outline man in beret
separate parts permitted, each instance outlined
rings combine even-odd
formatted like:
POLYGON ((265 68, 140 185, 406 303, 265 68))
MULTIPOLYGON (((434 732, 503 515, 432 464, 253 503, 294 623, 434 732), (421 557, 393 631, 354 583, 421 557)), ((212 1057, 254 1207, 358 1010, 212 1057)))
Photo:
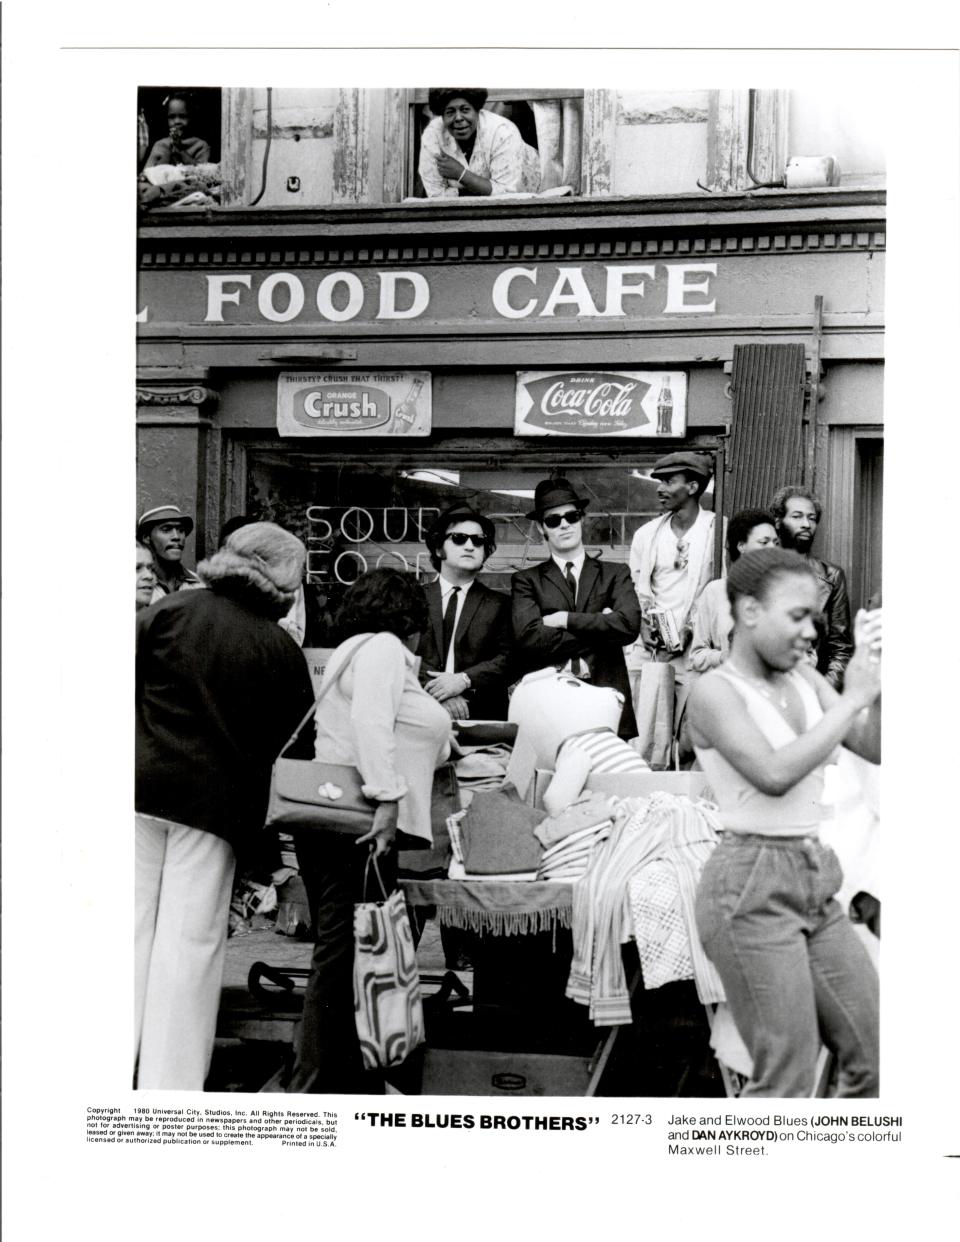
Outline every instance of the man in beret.
POLYGON ((549 553, 544 562, 516 572, 512 577, 513 629, 519 655, 527 672, 553 664, 595 684, 616 689, 624 700, 618 733, 629 740, 637 733, 623 648, 637 637, 640 625, 640 610, 627 565, 602 562, 599 557, 587 556, 583 542, 582 518, 589 501, 577 495, 567 479, 560 477, 539 482, 535 490, 535 505, 527 517, 536 521, 549 553))
POLYGON ((193 532, 194 522, 175 505, 162 505, 146 511, 138 519, 136 529, 136 540, 152 552, 157 580, 151 602, 155 602, 167 595, 183 589, 202 588, 202 581, 181 563, 186 539, 193 532))
POLYGON ((496 548, 494 524, 489 518, 465 504, 456 504, 439 515, 425 537, 432 565, 439 573, 437 580, 425 587, 430 624, 420 640, 421 676, 425 689, 447 709, 453 719, 507 719, 507 687, 510 681, 512 638, 510 623, 510 597, 477 581, 484 564, 496 548))

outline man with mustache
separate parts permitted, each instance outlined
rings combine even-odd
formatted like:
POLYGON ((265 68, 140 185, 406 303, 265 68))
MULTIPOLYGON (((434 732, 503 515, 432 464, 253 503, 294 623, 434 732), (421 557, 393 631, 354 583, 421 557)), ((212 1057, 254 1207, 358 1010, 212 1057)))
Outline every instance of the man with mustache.
POLYGON ((680 729, 688 681, 687 655, 692 641, 692 614, 697 597, 713 576, 714 514, 701 506, 701 499, 712 476, 711 458, 693 451, 677 451, 658 459, 650 473, 656 481, 660 516, 638 528, 631 543, 629 563, 642 614, 640 638, 626 657, 635 693, 645 669, 654 661, 673 665, 673 695, 668 692, 653 721, 641 711, 641 752, 650 763, 660 762, 654 740, 658 730, 671 728, 685 755, 689 751, 680 729))
POLYGON ((814 646, 817 669, 836 690, 842 690, 844 671, 853 653, 848 595, 844 571, 839 567, 809 554, 822 516, 822 505, 813 492, 800 484, 788 484, 775 493, 770 506, 782 547, 792 549, 807 558, 816 575, 821 614, 816 623, 818 637, 814 646))
POLYGON ((202 588, 202 583, 195 573, 183 566, 182 559, 186 539, 194 528, 193 519, 186 515, 175 505, 162 505, 144 512, 138 519, 136 529, 136 540, 152 552, 157 581, 151 600, 152 604, 167 595, 183 589, 202 588))
POLYGON ((640 527, 633 538, 628 559, 643 616, 640 639, 631 654, 630 667, 639 671, 648 660, 668 653, 679 685, 684 683, 686 670, 685 657, 692 636, 691 613, 696 597, 713 576, 713 513, 701 508, 701 499, 712 473, 710 458, 691 451, 674 452, 658 460, 650 473, 656 481, 661 516, 640 527))

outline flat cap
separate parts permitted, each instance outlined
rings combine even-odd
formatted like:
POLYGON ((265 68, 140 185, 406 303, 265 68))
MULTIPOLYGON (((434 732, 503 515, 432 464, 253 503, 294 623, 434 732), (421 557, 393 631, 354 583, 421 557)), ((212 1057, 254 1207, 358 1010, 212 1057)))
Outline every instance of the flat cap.
POLYGON ((708 456, 690 451, 679 451, 667 455, 658 460, 651 471, 651 476, 655 478, 668 476, 681 471, 688 471, 706 480, 710 479, 713 474, 713 468, 712 461, 708 456))

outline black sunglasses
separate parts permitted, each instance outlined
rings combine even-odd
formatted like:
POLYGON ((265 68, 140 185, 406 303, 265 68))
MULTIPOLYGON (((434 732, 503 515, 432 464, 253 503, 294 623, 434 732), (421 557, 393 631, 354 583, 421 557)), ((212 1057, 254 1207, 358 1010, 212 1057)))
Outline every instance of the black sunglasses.
POLYGON ((582 521, 582 514, 577 510, 572 509, 563 513, 555 514, 551 514, 543 518, 543 525, 551 529, 557 528, 564 521, 569 525, 573 525, 582 521))
POLYGON ((464 546, 469 540, 473 547, 481 548, 485 546, 486 540, 484 536, 460 532, 449 533, 446 538, 450 539, 456 546, 464 546))

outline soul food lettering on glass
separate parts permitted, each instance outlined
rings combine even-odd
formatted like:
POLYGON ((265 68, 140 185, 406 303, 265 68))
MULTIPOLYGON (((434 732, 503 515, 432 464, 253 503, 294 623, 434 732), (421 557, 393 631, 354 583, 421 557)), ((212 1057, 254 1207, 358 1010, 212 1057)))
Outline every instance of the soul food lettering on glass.
POLYGON ((432 422, 430 372, 330 372, 316 373, 284 372, 279 375, 277 390, 277 427, 280 434, 287 437, 400 436, 422 437, 430 434, 432 422))
POLYGON ((348 585, 369 569, 387 567, 415 573, 418 578, 430 570, 429 556, 423 543, 425 534, 439 513, 439 508, 426 506, 409 508, 398 506, 380 507, 311 505, 306 508, 307 532, 307 580, 309 584, 326 585, 334 583, 348 585))
POLYGON ((515 434, 523 436, 585 436, 647 438, 684 436, 686 429, 686 373, 677 371, 626 372, 576 371, 528 371, 517 373, 515 416, 515 434))

